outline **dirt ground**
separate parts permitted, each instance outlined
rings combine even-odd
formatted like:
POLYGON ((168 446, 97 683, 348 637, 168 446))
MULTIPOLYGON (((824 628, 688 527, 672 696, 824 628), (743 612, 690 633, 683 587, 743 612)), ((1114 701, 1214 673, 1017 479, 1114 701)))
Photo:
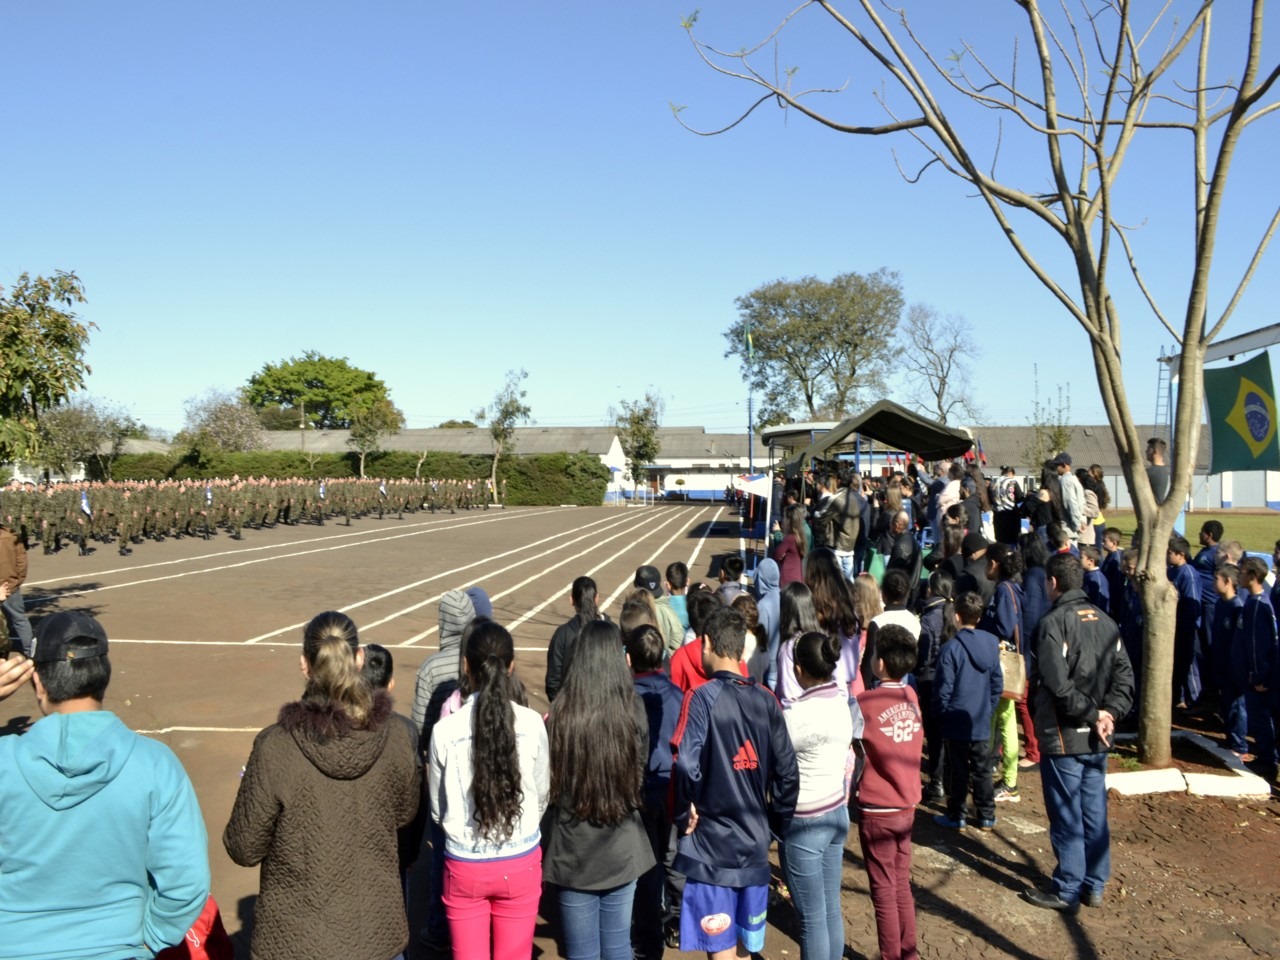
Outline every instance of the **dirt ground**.
MULTIPOLYGON (((131 726, 171 745, 196 784, 209 833, 214 893, 245 960, 258 874, 230 863, 220 840, 254 734, 299 693, 298 652, 301 624, 322 609, 346 609, 360 626, 362 639, 389 647, 395 656, 400 708, 407 712, 414 670, 434 648, 439 595, 452 588, 481 584, 494 599, 495 618, 514 629, 518 669, 540 710, 546 645, 554 628, 571 614, 567 593, 573 577, 589 572, 613 603, 639 564, 687 561, 695 578, 712 579, 715 556, 740 549, 736 524, 720 506, 683 505, 642 508, 511 509, 309 526, 247 531, 245 541, 184 539, 139 545, 127 559, 104 544, 91 556, 33 554, 26 594, 34 618, 60 608, 88 609, 100 617, 111 639, 114 674, 107 704, 131 726)), ((996 831, 952 833, 933 826, 930 807, 918 811, 914 871, 922 956, 942 958, 1241 957, 1280 956, 1280 802, 1223 802, 1170 795, 1112 799, 1113 877, 1104 907, 1067 918, 1029 906, 1016 895, 1027 884, 1044 883, 1053 864, 1037 773, 1022 774, 1020 804, 1002 804, 996 831)), ((855 830, 850 833, 844 879, 847 956, 877 957, 874 921, 855 830)), ((799 958, 792 908, 780 898, 771 909, 764 958, 799 958)), ((17 734, 35 719, 34 697, 24 690, 0 706, 0 735, 17 734)), ((542 922, 534 954, 557 956, 550 929, 542 922)), ((420 926, 420 904, 415 902, 410 927, 420 926)), ((427 956, 414 942, 409 960, 427 956)))

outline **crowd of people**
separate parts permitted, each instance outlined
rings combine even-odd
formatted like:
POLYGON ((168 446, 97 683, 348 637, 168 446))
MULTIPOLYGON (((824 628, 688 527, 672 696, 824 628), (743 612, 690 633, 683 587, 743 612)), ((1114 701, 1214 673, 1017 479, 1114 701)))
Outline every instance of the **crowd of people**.
MULTIPOLYGON (((1034 495, 955 465, 940 465, 930 483, 913 470, 876 483, 834 472, 817 476, 813 498, 791 490, 772 553, 747 577, 740 556, 721 557, 717 583, 693 582, 684 563, 640 567, 614 619, 600 611, 596 582, 582 575, 571 586, 572 617, 556 630, 547 649, 546 714, 531 709, 511 638, 481 586, 451 590, 439 600, 440 648, 417 669, 407 715, 395 713, 391 652, 361 640, 343 613, 321 613, 304 628, 300 664, 304 693, 256 738, 222 841, 233 861, 262 870, 252 941, 253 957, 401 958, 410 941, 409 905, 425 908, 420 937, 434 954, 470 960, 528 958, 542 908, 568 960, 659 958, 669 946, 723 960, 762 951, 772 888, 791 902, 804 960, 844 956, 841 867, 855 819, 883 958, 919 957, 910 870, 917 805, 934 804, 939 828, 994 830, 1000 804, 1020 801, 1019 774, 1038 767, 1056 862, 1051 885, 1021 892, 1031 905, 1064 912, 1103 905, 1111 867, 1104 772, 1114 733, 1135 705, 1131 594, 1118 535, 1091 517, 1066 510, 1071 458, 1061 454, 1034 495), (1013 501, 1027 523, 1014 526, 965 505, 976 496, 979 506, 1013 501), (769 860, 777 842, 780 877, 769 860)), ((50 887, 48 861, 0 848, 0 959, 45 956, 68 947, 56 911, 85 904, 130 918, 93 933, 120 939, 99 956, 127 958, 175 941, 209 904, 203 829, 187 779, 165 748, 146 747, 149 772, 120 795, 104 790, 80 804, 78 776, 121 777, 134 739, 101 707, 110 668, 102 629, 85 614, 57 613, 40 621, 34 650, 37 699, 47 716, 22 737, 0 738, 0 764, 25 772, 0 785, 0 836, 21 826, 36 839, 58 829, 80 863, 99 854, 83 840, 107 816, 159 863, 115 856, 61 889, 47 916, 19 891, 50 887)), ((1194 642, 1183 680, 1188 709, 1223 708, 1231 723, 1250 725, 1260 751, 1275 669, 1275 618, 1266 597, 1235 603, 1229 585, 1259 598, 1256 563, 1234 562, 1218 528, 1205 524, 1220 588, 1206 648, 1194 642), (1240 638, 1261 636, 1269 622, 1272 660, 1244 657, 1246 689, 1234 697, 1240 638), (1214 659, 1226 641, 1227 669, 1214 659)), ((0 697, 25 680, 33 667, 14 659, 0 675, 0 697)), ((1170 579, 1182 594, 1180 563, 1190 548, 1170 542, 1170 579)))

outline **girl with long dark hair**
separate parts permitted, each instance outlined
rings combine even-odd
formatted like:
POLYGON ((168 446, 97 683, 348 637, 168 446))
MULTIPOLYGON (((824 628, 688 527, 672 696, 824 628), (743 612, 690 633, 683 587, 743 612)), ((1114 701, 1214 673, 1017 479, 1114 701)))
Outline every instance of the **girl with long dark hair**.
POLYGON ((281 960, 302 956, 324 960, 387 960, 399 957, 409 941, 399 872, 397 829, 413 818, 419 804, 421 775, 410 727, 397 721, 386 692, 372 690, 361 675, 362 658, 355 624, 341 612, 317 614, 304 628, 301 668, 307 683, 301 700, 283 706, 277 723, 263 730, 254 741, 223 841, 233 861, 245 866, 262 865, 251 949, 254 958, 281 960), (337 923, 328 906, 342 903, 342 921, 337 923))
POLYGON ((556 629, 548 646, 545 690, 549 703, 554 701, 562 684, 565 665, 577 637, 584 626, 602 618, 597 606, 597 585, 590 576, 576 577, 571 586, 570 599, 575 615, 556 629))
POLYGON ((860 668, 861 645, 860 640, 861 624, 858 618, 853 590, 833 551, 827 548, 821 548, 811 552, 805 560, 805 582, 812 592, 815 608, 822 631, 837 640, 840 646, 840 656, 836 671, 837 680, 845 685, 849 695, 855 695, 864 689, 860 668))
POLYGON ((777 687, 775 692, 784 706, 799 697, 803 691, 794 674, 794 646, 803 634, 821 630, 812 594, 808 587, 801 581, 790 584, 780 592, 780 639, 777 669, 777 687))
POLYGON ((648 721, 643 704, 635 693, 618 626, 598 620, 584 627, 574 646, 563 688, 548 717, 552 769, 551 782, 552 811, 548 818, 544 878, 558 887, 563 954, 569 960, 631 960, 631 922, 636 880, 656 863, 640 814, 642 784, 648 753, 648 721))
POLYGON ((781 587, 803 579, 804 560, 809 550, 809 538, 804 508, 798 504, 791 504, 785 510, 781 529, 782 537, 775 547, 772 557, 779 566, 779 582, 781 587))
POLYGON ((844 847, 849 828, 845 773, 854 731, 847 690, 834 676, 841 654, 839 640, 823 632, 808 632, 799 637, 794 646, 794 675, 803 693, 783 711, 795 751, 801 780, 795 813, 782 839, 782 860, 793 903, 801 921, 801 960, 836 960, 843 956, 844 926, 841 905, 841 881, 844 847))
POLYGON ((549 786, 549 756, 547 734, 540 716, 524 704, 523 690, 513 676, 514 652, 512 637, 503 626, 488 620, 475 627, 465 641, 462 663, 465 685, 470 693, 459 711, 441 719, 434 728, 430 747, 429 786, 433 818, 444 830, 446 863, 442 898, 450 928, 454 960, 527 960, 531 952, 542 881, 540 820, 546 808, 549 786))

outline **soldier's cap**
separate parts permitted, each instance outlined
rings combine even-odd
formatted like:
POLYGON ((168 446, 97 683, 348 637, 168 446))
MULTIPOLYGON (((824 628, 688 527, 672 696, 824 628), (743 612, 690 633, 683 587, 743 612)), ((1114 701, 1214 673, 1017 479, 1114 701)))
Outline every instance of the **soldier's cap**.
POLYGON ((108 655, 108 638, 101 625, 90 615, 82 611, 71 610, 56 613, 42 619, 35 630, 35 650, 32 658, 35 663, 50 663, 68 660, 89 659, 108 655), (71 644, 84 645, 84 649, 68 650, 71 644))
POLYGON ((648 565, 637 567, 633 586, 646 589, 656 598, 664 596, 661 575, 656 567, 648 565))

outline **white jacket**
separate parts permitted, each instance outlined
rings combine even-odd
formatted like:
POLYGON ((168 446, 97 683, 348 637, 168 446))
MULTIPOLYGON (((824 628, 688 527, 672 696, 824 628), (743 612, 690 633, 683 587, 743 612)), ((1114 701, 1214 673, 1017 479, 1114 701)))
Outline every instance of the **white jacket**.
POLYGON ((458 712, 441 719, 433 728, 429 764, 429 786, 432 816, 446 834, 445 851, 450 858, 472 861, 511 858, 530 851, 540 843, 540 821, 547 807, 549 790, 549 746, 546 728, 540 715, 531 709, 513 703, 518 756, 524 800, 521 813, 509 838, 497 843, 482 836, 475 825, 472 797, 472 725, 474 697, 469 697, 458 712))

